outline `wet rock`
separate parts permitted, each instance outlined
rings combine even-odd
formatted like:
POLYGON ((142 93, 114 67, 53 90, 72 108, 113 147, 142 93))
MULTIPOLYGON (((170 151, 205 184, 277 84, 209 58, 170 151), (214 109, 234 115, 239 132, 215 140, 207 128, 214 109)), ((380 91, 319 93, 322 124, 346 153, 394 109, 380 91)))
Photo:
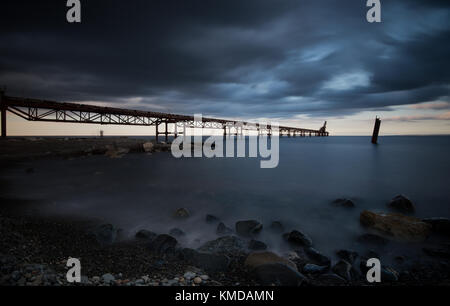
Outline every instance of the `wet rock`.
POLYGON ((102 279, 104 283, 109 284, 113 283, 115 281, 115 277, 111 274, 109 273, 102 275, 102 279))
POLYGON ((154 143, 150 142, 146 142, 142 144, 144 152, 148 153, 153 151, 154 149, 154 145, 155 147, 154 143))
POLYGON ((107 150, 105 153, 106 156, 112 158, 120 158, 129 153, 130 149, 128 148, 123 148, 110 145, 107 146, 107 150))
POLYGON ((358 256, 358 253, 356 252, 355 251, 342 249, 342 250, 337 251, 336 254, 342 259, 350 263, 352 265, 358 256))
POLYGON ((150 242, 149 247, 150 251, 158 255, 164 255, 168 254, 173 253, 178 242, 175 238, 169 235, 165 234, 161 234, 157 236, 150 242))
POLYGON ((299 246, 304 246, 308 247, 312 246, 312 241, 307 235, 302 232, 297 230, 293 230, 292 232, 284 234, 283 237, 290 243, 299 246))
POLYGON ((428 224, 430 224, 434 233, 445 235, 449 235, 450 237, 450 219, 446 218, 425 218, 427 219, 422 219, 422 221, 428 224))
POLYGON ((206 223, 216 223, 220 222, 220 219, 217 217, 213 215, 207 214, 205 218, 206 223))
POLYGON ((361 224, 375 230, 394 238, 409 241, 422 241, 426 239, 431 232, 431 225, 428 224, 414 217, 394 213, 386 214, 373 212, 365 210, 360 215, 360 220, 361 224))
POLYGON ((347 283, 347 281, 343 278, 335 274, 331 273, 327 274, 322 274, 316 279, 319 280, 321 284, 328 285, 333 285, 337 286, 342 285, 346 285, 347 283))
POLYGON ((232 229, 227 227, 223 222, 220 222, 217 227, 216 232, 217 235, 228 235, 232 233, 233 231, 232 229))
POLYGON ((255 220, 247 220, 243 221, 237 221, 235 225, 236 233, 244 237, 250 237, 254 236, 260 232, 262 230, 263 226, 262 224, 255 220))
POLYGON ((270 226, 271 227, 269 227, 272 232, 277 233, 282 233, 284 232, 284 228, 283 224, 279 221, 273 221, 270 226))
POLYGON ((185 219, 189 217, 190 215, 189 211, 185 208, 178 208, 174 213, 174 217, 180 219, 185 219))
POLYGON ((151 240, 155 238, 158 235, 155 233, 145 229, 141 229, 136 233, 135 237, 139 239, 151 240))
POLYGON ((248 248, 251 250, 265 250, 267 249, 267 245, 264 242, 252 239, 252 240, 249 241, 248 248))
POLYGON ((335 264, 332 268, 332 271, 339 276, 348 281, 351 281, 352 279, 351 272, 350 272, 352 268, 351 264, 344 260, 341 260, 335 264))
POLYGON ((184 248, 181 252, 184 260, 191 265, 198 267, 209 273, 225 272, 228 268, 230 261, 229 257, 225 255, 204 252, 200 252, 196 250, 188 248, 184 248))
POLYGON ((398 276, 399 276, 398 272, 393 269, 389 267, 383 268, 385 267, 382 267, 380 273, 381 271, 381 281, 384 282, 394 282, 398 281, 398 276))
POLYGON ((196 283, 197 285, 202 283, 202 279, 199 277, 195 277, 193 281, 194 281, 195 285, 196 283))
POLYGON ((307 282, 306 277, 297 271, 286 265, 281 263, 274 263, 268 264, 260 265, 253 269, 252 273, 261 285, 270 286, 268 285, 287 286, 299 286, 307 282))
POLYGON ((356 206, 355 205, 354 202, 349 199, 344 198, 340 198, 338 199, 337 199, 332 202, 333 206, 342 207, 352 208, 356 206))
POLYGON ((195 273, 191 271, 187 271, 183 276, 185 279, 190 280, 196 277, 196 273, 195 273))
POLYGON ((307 274, 321 274, 327 272, 327 271, 329 268, 329 266, 321 266, 313 264, 307 263, 309 264, 304 265, 302 271, 302 273, 307 274))
POLYGON ((407 213, 414 213, 415 209, 415 207, 413 203, 406 197, 402 195, 397 195, 399 196, 394 197, 388 204, 389 207, 400 212, 407 213))
POLYGON ((370 244, 378 246, 383 246, 387 244, 388 242, 389 241, 385 238, 378 235, 369 233, 364 233, 366 234, 363 234, 358 237, 358 241, 361 243, 368 244, 370 244))
POLYGON ((253 269, 261 265, 280 263, 288 266, 297 271, 297 267, 295 263, 272 252, 266 251, 262 251, 264 252, 253 252, 247 256, 247 257, 244 264, 248 267, 253 269))
POLYGON ((185 234, 181 229, 177 228, 172 228, 169 233, 171 236, 178 237, 184 236, 185 234))
POLYGON ((229 235, 230 236, 224 236, 211 241, 208 241, 198 248, 198 250, 203 252, 222 253, 239 252, 243 251, 246 247, 245 241, 238 237, 229 235))
POLYGON ((315 262, 316 263, 322 266, 330 266, 331 262, 330 258, 329 258, 321 253, 315 249, 311 247, 306 247, 308 248, 304 248, 304 251, 308 258, 309 258, 315 262))
POLYGON ((94 230, 94 234, 95 236, 97 241, 102 245, 111 244, 116 241, 118 232, 118 229, 116 228, 111 224, 103 224, 99 226, 94 230))

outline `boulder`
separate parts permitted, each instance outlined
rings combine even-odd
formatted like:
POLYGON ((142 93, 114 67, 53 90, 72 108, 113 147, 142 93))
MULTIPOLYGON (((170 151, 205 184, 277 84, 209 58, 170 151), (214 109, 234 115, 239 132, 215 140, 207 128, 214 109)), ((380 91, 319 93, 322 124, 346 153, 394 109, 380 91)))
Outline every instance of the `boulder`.
POLYGON ((312 260, 316 263, 322 266, 330 266, 331 262, 330 258, 329 258, 321 253, 315 249, 311 247, 307 247, 303 249, 307 257, 312 260))
POLYGON ((143 239, 150 240, 154 239, 157 235, 156 233, 150 231, 145 229, 141 229, 136 233, 135 237, 139 239, 143 239))
POLYGON ((400 212, 407 213, 414 213, 415 209, 415 207, 413 203, 406 197, 402 195, 397 195, 399 196, 394 197, 388 204, 389 207, 400 212))
POLYGON ((412 241, 422 241, 426 239, 431 232, 431 225, 428 224, 414 217, 404 215, 395 213, 386 214, 382 213, 377 213, 365 210, 360 215, 360 220, 361 224, 391 237, 397 239, 412 241))
POLYGON ((144 152, 148 153, 153 151, 154 147, 154 143, 152 142, 145 142, 144 144, 143 142, 143 146, 142 144, 144 152))
POLYGON ((253 252, 248 255, 245 261, 245 266, 249 267, 249 268, 253 269, 261 265, 273 264, 278 263, 286 265, 290 267, 295 270, 297 270, 297 267, 295 263, 272 252, 266 251, 262 251, 264 252, 253 252))
POLYGON ((252 237, 259 233, 262 230, 263 226, 262 224, 255 220, 246 220, 244 221, 240 221, 236 222, 235 226, 236 230, 236 233, 244 237, 252 237))
POLYGON ((185 208, 178 208, 174 213, 174 217, 180 219, 185 219, 189 217, 190 215, 189 211, 185 208))
POLYGON ((266 264, 258 266, 251 272, 261 285, 266 286, 274 285, 279 286, 299 286, 307 282, 306 277, 300 273, 289 266, 281 263, 274 263, 270 264, 266 264))
POLYGON ((209 273, 225 272, 228 268, 230 261, 229 257, 225 255, 221 254, 217 254, 206 252, 200 252, 196 250, 188 248, 184 248, 181 252, 183 258, 187 263, 196 267, 200 268, 209 273))
POLYGON ((290 243, 299 246, 304 246, 308 247, 312 246, 312 241, 307 235, 302 232, 297 230, 294 230, 289 233, 284 234, 283 237, 290 243))
POLYGON ((217 217, 213 215, 207 214, 205 218, 206 223, 216 223, 220 222, 220 219, 217 217))
POLYGON ((355 251, 342 249, 342 250, 337 251, 336 253, 341 259, 346 261, 350 263, 352 265, 358 256, 358 253, 356 252, 355 251))
POLYGON ((302 271, 302 273, 307 274, 321 274, 327 272, 327 271, 329 268, 329 266, 321 266, 309 263, 305 265, 304 264, 302 271))
POLYGON ((229 235, 230 236, 224 236, 211 241, 208 241, 198 248, 199 251, 206 252, 219 253, 242 252, 246 247, 245 241, 238 237, 229 235))
POLYGON ((355 205, 354 202, 349 199, 344 198, 340 198, 338 199, 337 199, 332 202, 333 206, 342 207, 352 208, 356 206, 355 205))
POLYGON ((180 237, 185 235, 185 234, 181 229, 177 228, 172 228, 169 232, 170 235, 176 237, 180 237))
POLYGON ((284 232, 284 228, 283 224, 279 221, 273 221, 270 226, 271 227, 269 227, 272 232, 277 233, 282 233, 284 232))
POLYGON ((421 220, 426 223, 431 225, 432 229, 432 231, 438 234, 440 234, 450 236, 450 219, 446 218, 427 218, 421 220))
POLYGON ((267 245, 264 242, 252 239, 252 240, 249 241, 248 248, 251 250, 265 250, 267 249, 267 245))
POLYGON ((149 243, 149 247, 150 251, 156 254, 161 256, 164 255, 174 253, 176 245, 178 244, 177 240, 173 237, 169 235, 165 234, 161 234, 157 236, 149 243))
POLYGON ((99 226, 94 230, 94 234, 98 242, 103 245, 110 244, 116 241, 118 234, 118 229, 116 228, 111 224, 103 224, 99 226))
POLYGON ((228 235, 232 233, 233 233, 233 231, 232 229, 227 227, 223 222, 220 222, 217 227, 216 232, 217 235, 228 235))
POLYGON ((352 265, 346 261, 344 260, 340 260, 332 267, 332 271, 339 276, 348 281, 351 281, 352 279, 351 271, 352 267, 352 265))

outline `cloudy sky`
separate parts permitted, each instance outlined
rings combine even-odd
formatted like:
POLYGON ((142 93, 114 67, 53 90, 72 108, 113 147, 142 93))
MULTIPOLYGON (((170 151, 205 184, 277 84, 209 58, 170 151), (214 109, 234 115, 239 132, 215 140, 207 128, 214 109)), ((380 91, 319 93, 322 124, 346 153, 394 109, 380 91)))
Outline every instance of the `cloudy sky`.
MULTIPOLYGON (((450 3, 446 1, 382 1, 382 23, 366 22, 366 0, 339 1, 299 0, 160 0, 156 1, 82 0, 82 24, 69 24, 66 20, 66 1, 35 1, 7 0, 2 2, 0 13, 0 85, 7 87, 7 94, 21 96, 186 114, 201 113, 205 116, 252 120, 264 118, 299 127, 318 128, 327 119, 330 132, 335 135, 370 135, 375 115, 382 116, 382 134, 450 134, 450 3)), ((9 116, 9 134, 96 134, 100 127, 68 124, 29 123, 9 116)), ((106 131, 115 134, 148 134, 148 128, 112 128, 106 131)))

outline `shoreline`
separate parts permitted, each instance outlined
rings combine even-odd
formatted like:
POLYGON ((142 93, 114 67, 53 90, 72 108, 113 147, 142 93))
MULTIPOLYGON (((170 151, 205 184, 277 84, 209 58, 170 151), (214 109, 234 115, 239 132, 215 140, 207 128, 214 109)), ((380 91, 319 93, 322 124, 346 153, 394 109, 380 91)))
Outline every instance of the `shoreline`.
MULTIPOLYGON (((82 266, 82 285, 165 286, 251 286, 277 284, 274 280, 279 281, 278 285, 327 286, 450 285, 450 257, 446 257, 449 253, 440 254, 432 263, 417 263, 398 271, 386 270, 384 276, 393 279, 377 284, 371 284, 366 281, 360 263, 367 254, 352 255, 350 250, 345 254, 348 258, 333 262, 318 250, 311 251, 312 242, 308 242, 302 233, 279 233, 280 238, 297 242, 288 254, 275 254, 262 248, 253 232, 239 232, 237 225, 235 229, 225 229, 226 234, 217 235, 217 239, 205 243, 209 248, 188 249, 178 243, 172 233, 154 233, 147 231, 142 238, 114 239, 109 243, 101 243, 95 231, 99 229, 106 230, 107 235, 120 236, 120 230, 100 220, 65 217, 51 217, 33 216, 24 212, 26 207, 37 203, 4 197, 2 191, 8 188, 8 181, 2 183, 0 194, 2 205, 0 209, 0 232, 1 238, 0 259, 2 263, 0 285, 50 286, 69 285, 65 277, 67 271, 66 262, 69 256, 80 259, 82 266), (248 260, 252 254, 259 254, 272 253, 257 259, 264 262, 263 268, 249 264, 248 260), (250 250, 247 244, 253 240, 254 249, 250 250), (273 267, 278 274, 273 278, 273 267)), ((92 155, 105 155, 111 158, 119 158, 128 153, 151 154, 170 150, 170 146, 164 143, 156 145, 151 141, 128 138, 54 138, 50 139, 8 139, 8 149, 3 142, 0 151, 0 160, 2 167, 14 167, 17 162, 40 158, 79 158, 92 155), (150 144, 145 149, 144 143, 150 144)), ((274 230, 260 227, 257 221, 249 222, 250 230, 274 230)), ((346 210, 351 203, 344 199, 333 204, 339 207, 346 210)))

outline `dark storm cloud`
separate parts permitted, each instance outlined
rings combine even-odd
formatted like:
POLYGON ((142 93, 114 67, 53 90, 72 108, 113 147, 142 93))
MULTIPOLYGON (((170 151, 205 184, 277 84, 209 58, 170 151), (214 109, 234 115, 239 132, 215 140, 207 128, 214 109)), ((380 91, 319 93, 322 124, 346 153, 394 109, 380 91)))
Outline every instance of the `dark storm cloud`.
POLYGON ((74 101, 103 101, 121 103, 140 96, 141 108, 158 108, 180 113, 200 113, 217 116, 273 117, 291 117, 299 114, 318 115, 340 115, 389 106, 448 99, 450 79, 450 22, 449 5, 440 1, 382 1, 382 24, 369 24, 365 19, 365 1, 272 1, 258 0, 236 1, 82 1, 82 24, 69 24, 65 21, 66 1, 3 1, 0 20, 0 84, 6 85, 10 94, 74 101))

